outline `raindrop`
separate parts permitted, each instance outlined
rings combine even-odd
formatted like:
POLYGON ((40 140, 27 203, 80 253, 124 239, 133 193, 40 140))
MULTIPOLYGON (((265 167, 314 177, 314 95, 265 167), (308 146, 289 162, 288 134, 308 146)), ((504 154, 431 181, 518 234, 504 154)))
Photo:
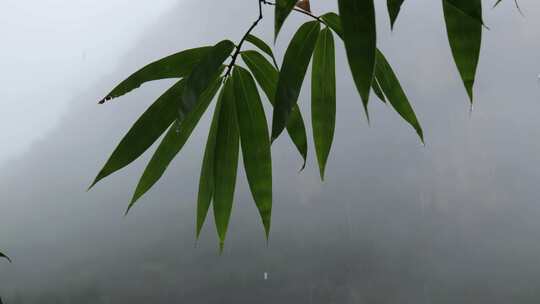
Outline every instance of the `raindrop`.
POLYGON ((268 280, 269 276, 267 272, 264 272, 264 279, 265 281, 268 280))

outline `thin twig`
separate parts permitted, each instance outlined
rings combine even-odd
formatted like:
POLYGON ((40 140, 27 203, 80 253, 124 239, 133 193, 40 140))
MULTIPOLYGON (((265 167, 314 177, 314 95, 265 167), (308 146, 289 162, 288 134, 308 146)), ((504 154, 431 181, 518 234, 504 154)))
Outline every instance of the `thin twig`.
MULTIPOLYGON (((263 4, 272 6, 276 6, 275 2, 264 0, 258 0, 259 8, 259 15, 258 17, 244 35, 237 46, 235 52, 231 57, 231 62, 227 65, 227 70, 224 76, 224 79, 230 75, 238 57, 241 51, 242 46, 245 41, 250 34, 263 18, 263 14, 262 7, 263 4)), ((293 11, 301 13, 311 18, 312 18, 321 23, 328 26, 328 25, 322 17, 313 14, 309 12, 295 7, 293 11)))
MULTIPOLYGON (((317 16, 309 12, 296 7, 294 7, 293 10, 294 11, 301 13, 314 19, 324 24, 326 24, 326 22, 319 16, 317 16)), ((276 6, 276 3, 265 0, 261 0, 263 4, 267 5, 276 6)))
POLYGON ((234 66, 238 56, 241 51, 242 46, 245 41, 250 34, 263 18, 262 5, 264 2, 264 0, 258 0, 259 10, 259 15, 258 17, 244 35, 237 46, 235 51, 232 57, 231 61, 228 66, 224 77, 228 77, 230 74, 234 66))

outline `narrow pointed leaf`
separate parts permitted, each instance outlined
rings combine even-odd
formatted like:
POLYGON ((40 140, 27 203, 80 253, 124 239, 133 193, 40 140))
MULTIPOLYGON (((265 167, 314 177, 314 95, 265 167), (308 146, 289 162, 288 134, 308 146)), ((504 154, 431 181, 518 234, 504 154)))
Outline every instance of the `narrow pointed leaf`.
POLYGON ((95 179, 90 188, 102 179, 123 168, 135 160, 145 152, 167 129, 177 117, 176 111, 180 104, 182 92, 184 91, 184 80, 181 80, 163 94, 135 123, 121 141, 95 179))
POLYGON ((453 56, 471 103, 473 102, 473 88, 480 54, 482 35, 482 11, 481 0, 443 0, 443 6, 447 32, 453 56))
POLYGON ((242 59, 245 63, 255 78, 258 84, 259 84, 270 103, 274 106, 275 102, 275 94, 278 80, 279 76, 279 72, 264 56, 259 53, 255 51, 245 51, 241 53, 242 59))
POLYGON ((234 43, 228 40, 224 40, 216 44, 199 63, 193 70, 191 74, 186 79, 186 88, 182 94, 183 101, 179 109, 180 118, 190 113, 195 106, 201 95, 219 75, 221 71, 223 62, 227 59, 234 49, 234 43))
POLYGON ((320 170, 321 179, 324 180, 326 163, 330 152, 334 136, 336 116, 336 86, 335 63, 335 52, 334 39, 331 31, 328 27, 321 31, 313 56, 312 86, 312 122, 315 147, 320 170))
POLYGON ((259 38, 251 34, 247 36, 246 41, 250 42, 251 43, 265 53, 270 56, 272 60, 275 67, 277 68, 278 66, 275 57, 271 48, 271 47, 262 40, 259 38))
POLYGON ((402 3, 403 5, 404 0, 387 0, 387 7, 390 18, 391 23, 391 27, 393 30, 393 28, 398 16, 401 9, 402 3))
POLYGON ((275 39, 276 39, 286 19, 294 8, 297 2, 297 0, 276 0, 275 11, 275 39))
POLYGON ((477 2, 482 0, 470 0, 472 1, 464 0, 443 0, 443 6, 446 5, 452 7, 456 10, 460 12, 461 14, 466 15, 480 23, 484 25, 481 6, 478 8, 477 2))
POLYGON ((237 67, 234 72, 234 90, 236 105, 237 118, 241 142, 243 160, 247 178, 253 198, 260 214, 267 238, 269 234, 271 221, 272 203, 272 161, 271 156, 270 141, 267 122, 256 84, 249 72, 243 68, 237 67))
POLYGON ((100 103, 104 103, 106 101, 123 95, 139 87, 146 82, 163 79, 184 77, 191 73, 194 67, 207 53, 212 47, 201 47, 183 51, 169 56, 149 64, 133 74, 114 88, 100 103))
POLYGON ((378 81, 375 77, 372 86, 374 92, 377 97, 384 103, 386 103, 386 99, 378 81))
POLYGON ((9 261, 10 263, 11 261, 11 259, 6 255, 1 252, 0 253, 0 258, 3 258, 9 261))
POLYGON ((178 154, 185 144, 215 95, 221 84, 221 79, 217 79, 212 86, 202 94, 200 99, 192 112, 186 116, 182 122, 177 122, 172 125, 160 144, 147 166, 139 181, 128 210, 133 207, 136 201, 146 193, 162 176, 173 159, 178 154))
POLYGON ((234 91, 232 81, 237 81, 230 77, 224 85, 224 89, 219 116, 215 147, 214 172, 214 187, 213 202, 215 221, 218 234, 220 241, 220 248, 224 243, 232 210, 238 163, 239 151, 239 134, 236 116, 234 91))
MULTIPOLYGON (((336 14, 332 12, 322 15, 321 17, 330 28, 342 39, 343 39, 343 31, 340 18, 339 15, 336 14)), ((374 77, 372 84, 372 88, 377 96, 382 102, 386 102, 384 95, 381 91, 380 87, 376 79, 374 77)))
MULTIPOLYGON (((275 95, 279 74, 278 70, 271 65, 262 55, 254 51, 246 51, 242 53, 242 58, 250 70, 270 102, 274 107, 275 101, 275 95)), ((303 164, 302 168, 305 166, 307 158, 307 149, 308 151, 306 130, 304 121, 297 104, 295 105, 292 110, 286 127, 290 137, 303 159, 303 164)))
POLYGON ((223 96, 223 89, 222 89, 214 112, 212 122, 207 140, 199 182, 199 188, 197 206, 197 215, 196 234, 198 238, 205 221, 214 193, 214 187, 215 183, 214 178, 214 171, 215 151, 219 122, 220 113, 223 96))
POLYGON ((416 131, 422 142, 424 141, 423 135, 423 131, 419 123, 412 107, 409 102, 407 97, 402 88, 397 77, 389 64, 383 54, 379 51, 377 54, 376 77, 384 94, 389 102, 402 118, 406 120, 416 131))
POLYGON ((375 10, 373 0, 338 0, 340 15, 343 28, 343 34, 346 52, 350 68, 358 91, 361 97, 367 117, 369 118, 367 107, 371 85, 372 85, 375 64, 376 44, 376 33, 375 10))
POLYGON ((336 13, 332 12, 322 15, 321 17, 330 28, 342 39, 343 39, 343 30, 340 17, 336 13))
POLYGON ((316 21, 312 21, 301 26, 294 36, 286 51, 278 81, 275 98, 275 105, 273 114, 272 137, 274 141, 281 133, 288 123, 291 113, 298 100, 303 82, 320 30, 320 24, 316 21))

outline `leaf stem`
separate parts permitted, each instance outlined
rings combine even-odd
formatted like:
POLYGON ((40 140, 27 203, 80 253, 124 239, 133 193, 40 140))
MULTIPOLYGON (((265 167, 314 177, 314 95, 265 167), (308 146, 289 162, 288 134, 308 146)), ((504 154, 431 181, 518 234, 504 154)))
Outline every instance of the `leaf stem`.
MULTIPOLYGON (((227 78, 230 74, 235 64, 242 47, 248 36, 255 28, 260 22, 263 18, 263 14, 262 5, 276 6, 275 2, 264 0, 258 0, 259 10, 259 15, 257 18, 246 32, 238 44, 234 53, 231 57, 231 62, 228 64, 226 72, 223 78, 227 78)), ((316 20, 324 25, 328 26, 324 19, 309 12, 295 7, 293 11, 301 13, 316 20)))
POLYGON ((264 0, 258 0, 259 10, 259 15, 252 25, 250 27, 246 32, 236 47, 236 49, 232 57, 231 61, 227 67, 227 70, 225 74, 225 78, 229 76, 234 66, 240 52, 243 44, 246 40, 248 36, 255 28, 263 18, 262 5, 266 1, 264 0))
MULTIPOLYGON (((319 16, 317 16, 309 12, 296 7, 292 10, 301 13, 314 19, 326 25, 327 25, 325 21, 319 16)), ((265 0, 261 0, 261 1, 263 4, 272 6, 276 6, 276 3, 269 1, 265 0)))

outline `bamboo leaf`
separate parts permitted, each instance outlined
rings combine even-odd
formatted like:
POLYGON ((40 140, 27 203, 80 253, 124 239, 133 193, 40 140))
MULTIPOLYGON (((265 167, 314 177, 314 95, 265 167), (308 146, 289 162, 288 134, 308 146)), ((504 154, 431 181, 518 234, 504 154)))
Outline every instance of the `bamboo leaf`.
POLYGON ((180 119, 189 114, 195 106, 201 95, 219 75, 221 72, 223 62, 227 59, 234 49, 234 43, 228 40, 223 40, 214 46, 193 70, 191 74, 186 79, 186 88, 182 95, 182 102, 178 110, 180 119))
POLYGON ((276 0, 275 11, 275 39, 277 39, 277 37, 286 19, 294 8, 297 2, 297 0, 276 0))
MULTIPOLYGON (((423 132, 420 126, 405 94, 394 72, 381 51, 377 49, 376 66, 378 66, 379 72, 375 71, 375 76, 371 87, 380 100, 384 102, 388 99, 392 98, 393 102, 392 105, 402 117, 406 119, 415 128, 423 143, 423 132), (382 88, 384 80, 385 88, 382 88), (382 63, 379 65, 379 60, 382 63)), ((336 34, 340 35, 342 31, 341 21, 339 15, 333 13, 329 13, 321 16, 323 19, 336 34)))
POLYGON ((473 88, 480 54, 482 35, 482 11, 481 0, 443 0, 443 6, 447 32, 454 60, 458 69, 471 103, 473 102, 473 88))
POLYGON ((369 99, 370 88, 372 84, 375 64, 376 44, 376 31, 375 12, 373 0, 338 0, 340 14, 343 27, 344 39, 345 47, 350 68, 358 91, 361 97, 368 120, 369 116, 367 107, 369 99))
POLYGON ((470 1, 464 0, 443 0, 443 6, 446 5, 450 6, 461 13, 461 14, 466 15, 480 23, 484 25, 481 6, 478 8, 476 1, 482 1, 480 0, 474 0, 470 1))
POLYGON ((336 85, 335 62, 335 49, 333 36, 330 28, 326 28, 321 31, 313 56, 312 86, 312 122, 315 147, 320 170, 321 179, 324 180, 326 164, 331 148, 334 136, 336 116, 336 85))
MULTIPOLYGON (((343 39, 343 32, 341 22, 339 15, 336 14, 332 12, 322 15, 321 17, 326 23, 339 37, 343 39)), ((372 88, 377 97, 384 103, 386 102, 386 99, 384 95, 381 90, 380 86, 376 78, 374 77, 372 85, 372 88)), ((377 49, 378 53, 379 52, 381 51, 377 49)))
POLYGON ((223 248, 229 222, 232 210, 236 180, 239 151, 239 134, 236 116, 234 89, 232 81, 237 81, 233 78, 228 78, 224 86, 216 134, 214 168, 214 185, 213 202, 215 221, 218 234, 220 241, 220 248, 223 248))
POLYGON ((275 105, 273 114, 272 137, 274 141, 281 133, 287 124, 289 120, 292 110, 297 103, 302 85, 320 30, 320 24, 316 21, 308 22, 301 26, 294 36, 286 51, 278 81, 275 98, 275 105))
POLYGON ((199 48, 189 49, 169 56, 149 64, 133 74, 114 88, 100 103, 104 103, 106 101, 123 95, 139 87, 146 82, 163 79, 172 78, 181 78, 187 76, 212 47, 201 47, 199 48))
POLYGON ((270 103, 274 106, 275 102, 275 94, 279 75, 279 71, 262 55, 255 51, 251 51, 243 51, 241 54, 242 59, 249 69, 262 89, 270 103))
POLYGON ((207 140, 199 182, 199 188, 197 206, 197 215, 196 234, 198 238, 205 221, 214 193, 214 188, 215 184, 214 177, 214 173, 215 151, 221 106, 223 98, 224 87, 222 88, 213 116, 212 122, 207 140))
POLYGON ((9 261, 10 262, 12 262, 10 258, 6 255, 4 253, 0 252, 0 258, 3 258, 9 261))
POLYGON ((246 41, 250 42, 252 44, 271 57, 272 60, 275 67, 279 68, 272 50, 264 41, 259 38, 251 34, 246 37, 246 41))
POLYGON ((248 71, 240 67, 236 67, 233 74, 234 80, 234 90, 236 105, 236 110, 242 149, 243 160, 246 174, 253 198, 258 209, 268 238, 270 229, 272 206, 272 163, 269 134, 267 122, 256 84, 251 75, 248 71))
POLYGON ((387 0, 387 7, 389 14, 391 22, 391 28, 393 29, 398 16, 402 5, 404 1, 405 0, 387 0))
POLYGON ((123 168, 135 160, 145 152, 166 130, 170 126, 177 116, 176 111, 179 106, 181 100, 181 96, 185 86, 184 80, 180 80, 160 97, 148 109, 135 123, 121 141, 99 173, 90 187, 91 188, 102 179, 123 168))
POLYGON ((330 28, 342 39, 343 39, 343 30, 340 17, 336 13, 332 12, 322 15, 321 17, 330 28))
POLYGON ((386 99, 378 81, 375 77, 372 86, 374 92, 377 97, 384 103, 386 103, 386 99))
POLYGON ((210 104, 221 84, 221 77, 209 88, 202 94, 200 99, 192 112, 181 122, 177 122, 172 125, 160 144, 147 166, 139 181, 128 210, 132 208, 138 199, 144 195, 162 176, 171 162, 184 146, 191 134, 210 104))
MULTIPOLYGON (((270 102, 274 107, 275 101, 275 94, 279 75, 279 71, 270 64, 262 55, 255 51, 246 51, 242 53, 242 58, 248 67, 270 102)), ((306 165, 308 145, 307 147, 307 138, 305 124, 297 104, 295 105, 292 111, 286 127, 290 137, 303 159, 302 169, 306 165)))
POLYGON ((384 94, 389 102, 402 118, 406 120, 416 131, 422 142, 424 141, 422 128, 419 123, 412 107, 409 102, 407 97, 402 88, 397 77, 386 59, 382 53, 379 51, 377 52, 376 77, 384 94))

